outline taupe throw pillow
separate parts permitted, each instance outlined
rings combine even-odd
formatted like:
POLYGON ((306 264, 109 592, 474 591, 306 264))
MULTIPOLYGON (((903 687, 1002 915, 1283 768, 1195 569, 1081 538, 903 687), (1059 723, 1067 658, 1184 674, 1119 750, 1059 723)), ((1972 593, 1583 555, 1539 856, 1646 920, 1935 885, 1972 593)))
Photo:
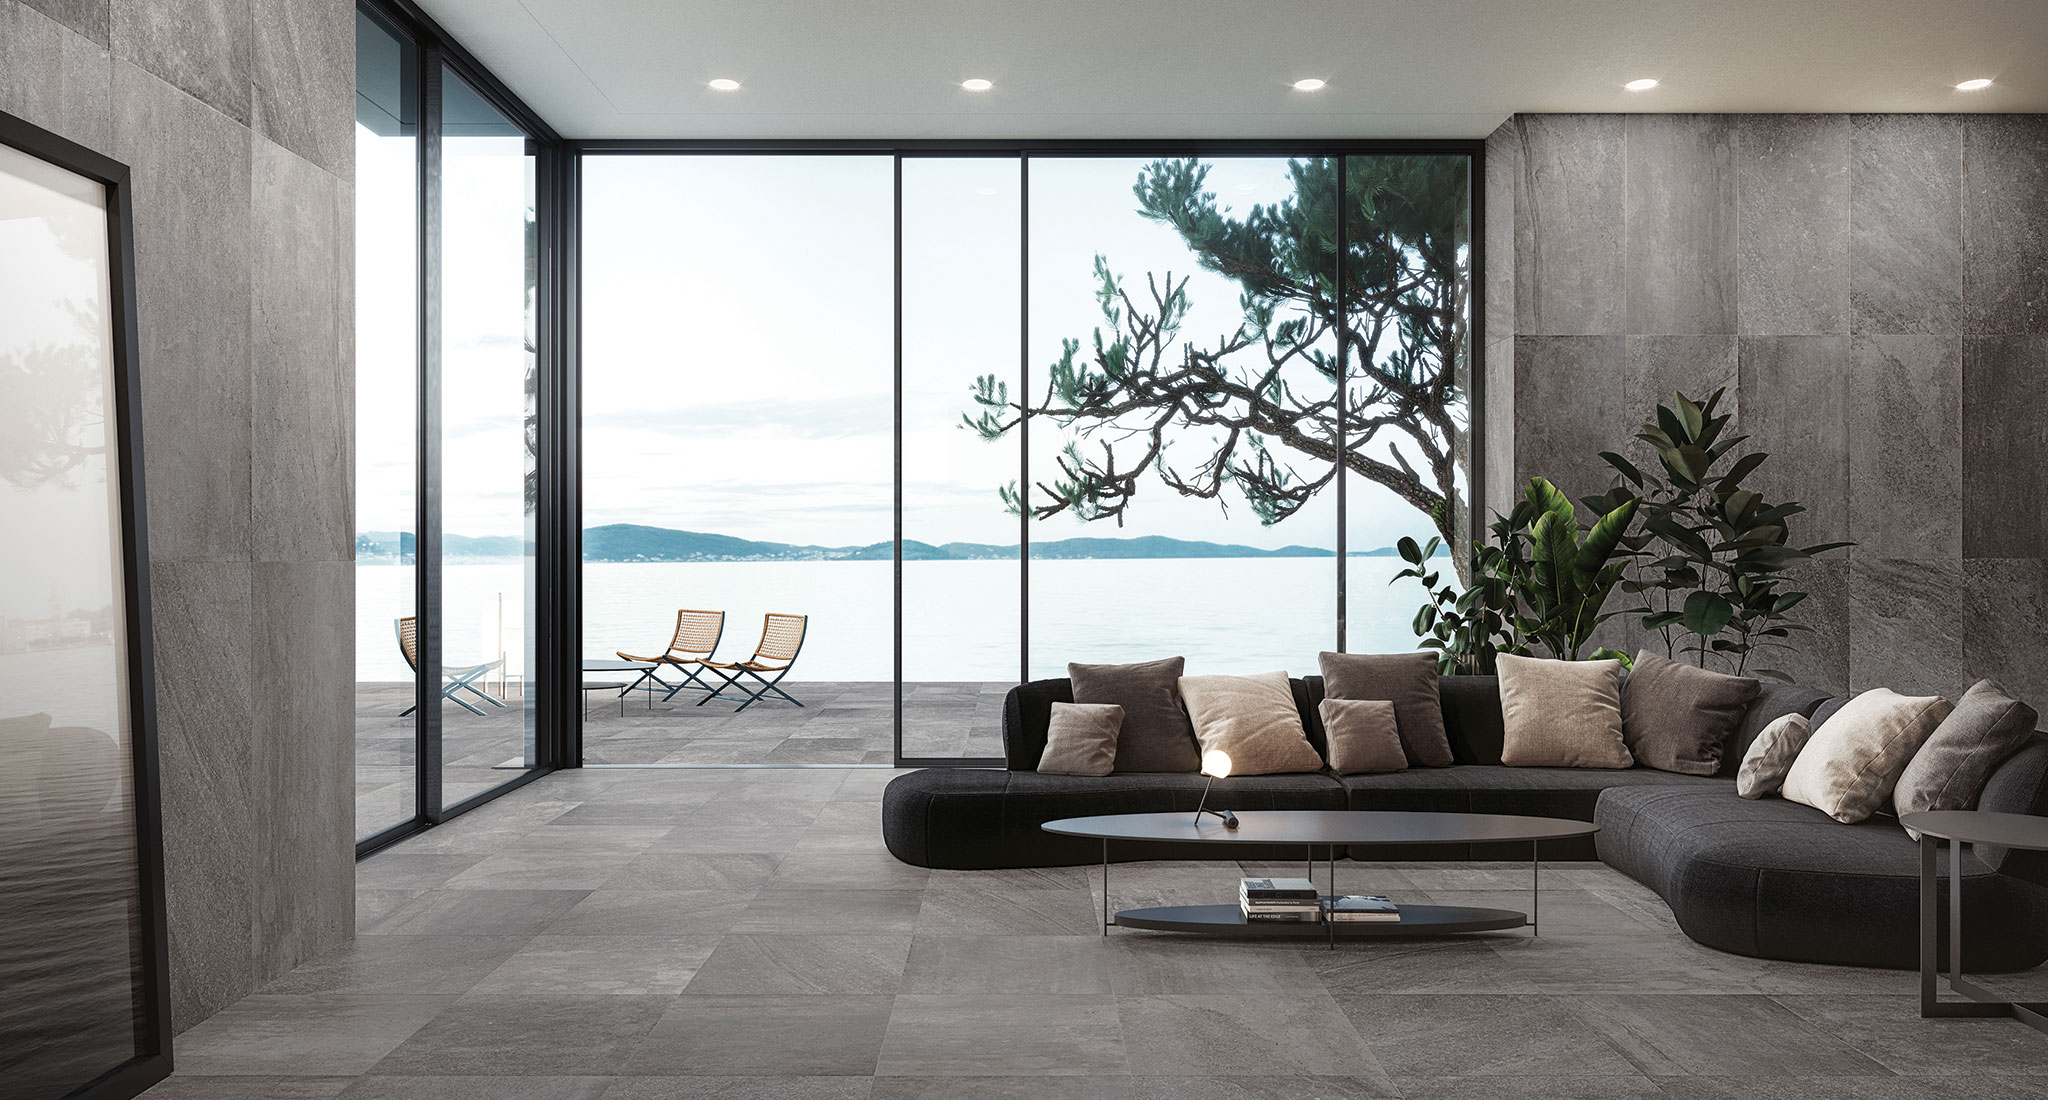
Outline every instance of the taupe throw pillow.
POLYGON ((1329 746, 1329 767, 1341 775, 1395 772, 1405 770, 1407 761, 1398 730, 1395 704, 1382 700, 1326 699, 1318 707, 1329 746))
POLYGON ((1784 715, 1773 721, 1751 742, 1741 762, 1736 778, 1738 795, 1746 799, 1757 799, 1779 792, 1793 763, 1811 736, 1812 728, 1809 718, 1796 712, 1784 715))
POLYGON ((1980 681, 1967 690, 1947 718, 1941 722, 1903 770, 1895 787, 1894 800, 1898 813, 1974 808, 1991 773, 2029 741, 2040 717, 2034 709, 2008 695, 2000 685, 1988 679, 1980 681))
POLYGON ((1345 700, 1382 700, 1394 703, 1397 726, 1408 765, 1448 766, 1454 762, 1442 714, 1435 652, 1425 650, 1412 653, 1387 655, 1319 653, 1319 663, 1327 698, 1345 700))
POLYGON ((1950 714, 1954 707, 1943 697, 1904 697, 1881 687, 1859 694, 1817 728, 1795 760, 1783 783, 1784 798, 1812 806, 1843 823, 1860 822, 1884 806, 1904 769, 1937 726, 1950 714))
POLYGON ((1762 687, 1757 680, 1706 670, 1642 650, 1637 656, 1623 688, 1621 707, 1625 741, 1636 762, 1652 768, 1684 774, 1707 776, 1716 774, 1726 744, 1762 687))
POLYGON ((1620 691, 1620 661, 1564 661, 1503 655, 1497 658, 1503 709, 1504 739, 1502 762, 1510 766, 1551 766, 1593 768, 1628 768, 1635 762, 1624 741, 1620 691))
POLYGON ((1322 770, 1323 759, 1309 743, 1285 671, 1246 676, 1210 675, 1181 678, 1180 689, 1202 751, 1220 750, 1230 755, 1232 776, 1314 772, 1322 770))
POLYGON ((1048 774, 1108 776, 1114 768, 1118 737, 1123 718, 1123 708, 1113 704, 1069 704, 1054 702, 1051 706, 1047 743, 1036 770, 1048 774))
POLYGON ((1184 658, 1176 658, 1125 665, 1092 665, 1072 663, 1068 666, 1075 702, 1115 704, 1125 711, 1118 741, 1116 770, 1120 772, 1198 772, 1199 754, 1191 724, 1180 703, 1178 684, 1184 669, 1184 658))

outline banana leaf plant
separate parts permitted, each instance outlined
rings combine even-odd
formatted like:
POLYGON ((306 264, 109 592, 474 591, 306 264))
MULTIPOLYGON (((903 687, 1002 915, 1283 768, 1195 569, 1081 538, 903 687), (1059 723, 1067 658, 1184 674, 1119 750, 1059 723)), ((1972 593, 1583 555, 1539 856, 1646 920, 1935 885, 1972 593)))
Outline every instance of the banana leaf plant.
MULTIPOLYGON (((1528 610, 1518 628, 1524 636, 1542 645, 1557 659, 1579 661, 1596 627, 1620 612, 1603 610, 1610 596, 1623 579, 1629 562, 1623 542, 1642 502, 1632 497, 1621 496, 1609 506, 1594 508, 1595 522, 1581 534, 1574 505, 1562 490, 1540 476, 1527 483, 1524 498, 1508 516, 1509 525, 1526 535, 1527 560, 1518 564, 1511 585, 1528 610)), ((1629 655, 1604 648, 1592 653, 1592 659, 1618 658, 1626 662, 1629 655)))
POLYGON ((1718 411, 1726 390, 1717 390, 1700 403, 1678 392, 1672 405, 1658 405, 1653 423, 1644 423, 1635 437, 1654 449, 1659 466, 1646 471, 1615 452, 1599 455, 1618 472, 1623 484, 1585 503, 1596 509, 1617 499, 1641 499, 1644 521, 1641 530, 1623 539, 1629 566, 1622 592, 1639 598, 1640 625, 1663 640, 1667 656, 1675 659, 1682 653, 1706 668, 1710 660, 1732 672, 1792 681, 1784 671, 1755 665, 1772 649, 1788 649, 1795 633, 1811 630, 1789 615, 1809 594, 1789 588, 1789 569, 1818 555, 1854 544, 1841 541, 1796 548, 1790 541, 1790 520, 1806 510, 1796 502, 1773 503, 1743 484, 1770 456, 1742 447, 1749 437, 1727 433, 1733 416, 1718 411))

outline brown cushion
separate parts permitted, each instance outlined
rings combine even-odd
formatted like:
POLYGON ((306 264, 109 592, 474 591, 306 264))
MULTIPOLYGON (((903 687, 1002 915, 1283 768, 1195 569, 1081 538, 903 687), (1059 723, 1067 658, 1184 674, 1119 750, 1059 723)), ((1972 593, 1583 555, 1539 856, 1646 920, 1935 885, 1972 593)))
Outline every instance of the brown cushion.
POLYGON ((1549 766, 1594 768, 1629 768, 1635 763, 1624 741, 1620 704, 1620 661, 1563 661, 1500 654, 1497 660, 1503 705, 1504 741, 1502 763, 1511 766, 1549 766))
POLYGON ((1387 655, 1319 653, 1319 663, 1328 699, 1385 700, 1394 703, 1400 736, 1409 765, 1447 766, 1455 762, 1444 724, 1439 692, 1436 654, 1428 651, 1387 655))
POLYGON ((1119 772, 1198 772, 1199 756, 1192 726, 1181 705, 1177 686, 1184 668, 1184 658, 1177 658, 1123 665, 1068 664, 1075 703, 1117 704, 1124 711, 1118 742, 1116 768, 1119 772))
POLYGON ((1203 753, 1218 749, 1230 755, 1232 775, 1259 775, 1321 771, 1324 761, 1308 741, 1285 671, 1246 676, 1214 675, 1182 677, 1179 688, 1203 753))
POLYGON ((1878 687, 1858 695, 1817 728, 1795 760, 1783 783, 1784 798, 1812 806, 1845 823, 1859 823, 1884 806, 1906 765, 1954 707, 1942 697, 1906 697, 1878 687))
POLYGON ((2030 740, 2039 718, 2034 709, 2008 695, 1998 683, 1987 679, 1974 684, 1923 744, 1900 775, 1893 796, 1898 813, 1974 808, 1991 773, 2030 740))
POLYGON ((1036 769, 1039 773, 1073 775, 1104 776, 1112 773, 1123 714, 1122 708, 1113 704, 1070 704, 1053 702, 1046 746, 1036 769))
POLYGON ((1329 746, 1329 766, 1335 772, 1345 775, 1396 772, 1406 770, 1406 756, 1400 739, 1394 703, 1382 700, 1324 699, 1318 708, 1329 746))
POLYGON ((1746 750, 1736 777, 1738 795, 1747 799, 1757 799, 1780 792, 1785 778, 1797 756, 1812 734, 1812 725, 1807 717, 1796 712, 1781 716, 1765 727, 1746 750))
POLYGON ((1621 706, 1625 741, 1636 762, 1652 768, 1684 774, 1708 776, 1716 774, 1726 744, 1762 687, 1757 680, 1706 670, 1642 650, 1636 657, 1623 689, 1621 706))

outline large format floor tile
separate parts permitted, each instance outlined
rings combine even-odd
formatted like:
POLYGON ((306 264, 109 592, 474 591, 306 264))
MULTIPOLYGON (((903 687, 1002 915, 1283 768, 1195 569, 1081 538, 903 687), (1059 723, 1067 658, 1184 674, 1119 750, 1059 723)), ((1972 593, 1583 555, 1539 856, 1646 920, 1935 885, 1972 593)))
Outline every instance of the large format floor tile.
MULTIPOLYGON (((178 1037, 179 1074, 149 1094, 171 1100, 1358 1100, 1924 1100, 2031 1100, 2048 1089, 2048 1038, 2010 1020, 1920 1020, 1914 974, 1755 960, 1707 949, 1684 937, 1654 893, 1597 862, 1545 866, 1542 928, 1459 938, 1297 943, 1230 941, 1117 929, 1104 937, 1097 866, 967 872, 910 868, 889 858, 878 831, 887 770, 687 770, 583 770, 551 776, 360 864, 358 937, 178 1037)), ((1526 863, 1342 863, 1337 885, 1405 899, 1527 908, 1526 863)), ((1110 904, 1228 902, 1240 874, 1300 874, 1298 862, 1120 864, 1111 870, 1110 904)), ((865 720, 863 707, 834 701, 774 744, 828 745, 865 720)), ((2032 999, 2048 996, 2047 968, 1985 981, 2032 999)), ((731 718, 708 717, 702 741, 744 755, 731 718)), ((650 742, 676 733, 648 726, 617 731, 650 742)), ((681 721, 631 710, 625 724, 681 721)))

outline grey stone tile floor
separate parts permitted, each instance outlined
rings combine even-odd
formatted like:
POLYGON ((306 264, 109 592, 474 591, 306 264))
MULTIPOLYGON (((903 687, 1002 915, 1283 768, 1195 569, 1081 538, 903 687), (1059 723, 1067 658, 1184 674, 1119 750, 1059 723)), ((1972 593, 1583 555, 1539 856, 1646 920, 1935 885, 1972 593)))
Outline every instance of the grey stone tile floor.
MULTIPOLYGON (((158 1100, 333 1097, 480 1100, 770 1100, 1234 1100, 1385 1097, 1892 1100, 1929 1097, 2007 1100, 2048 1095, 2048 1037, 2006 1020, 1920 1020, 1913 974, 1769 962, 1724 954, 1686 940, 1655 895, 1599 863, 1546 867, 1543 932, 1337 946, 1228 942, 1125 930, 1099 935, 1100 880, 1094 867, 982 872, 932 871, 894 863, 880 842, 879 807, 886 769, 665 770, 559 772, 359 864, 357 937, 177 1037, 178 1074, 148 1094, 158 1100)), ((1339 889, 1385 891, 1406 901, 1525 905, 1522 864, 1344 864, 1337 867, 1339 889)), ((1146 862, 1112 869, 1111 903, 1228 901, 1239 874, 1294 870, 1294 865, 1146 862)), ((2048 999, 2048 970, 1985 980, 2010 995, 2048 999)))
MULTIPOLYGON (((885 682, 789 682, 783 685, 803 706, 771 698, 735 714, 736 705, 689 689, 669 699, 640 690, 621 700, 617 691, 593 690, 584 693, 584 740, 586 763, 635 765, 814 764, 893 764, 893 685, 885 682)), ((416 721, 400 713, 413 702, 411 684, 363 683, 357 690, 357 820, 362 836, 412 818, 416 721)), ((998 757, 1002 755, 1000 725, 1002 703, 1012 682, 906 683, 904 698, 904 753, 911 758, 998 757)), ((527 718, 515 684, 502 710, 485 706, 481 717, 447 704, 443 714, 444 798, 451 803, 501 785, 520 773, 504 765, 524 760, 527 718)))

